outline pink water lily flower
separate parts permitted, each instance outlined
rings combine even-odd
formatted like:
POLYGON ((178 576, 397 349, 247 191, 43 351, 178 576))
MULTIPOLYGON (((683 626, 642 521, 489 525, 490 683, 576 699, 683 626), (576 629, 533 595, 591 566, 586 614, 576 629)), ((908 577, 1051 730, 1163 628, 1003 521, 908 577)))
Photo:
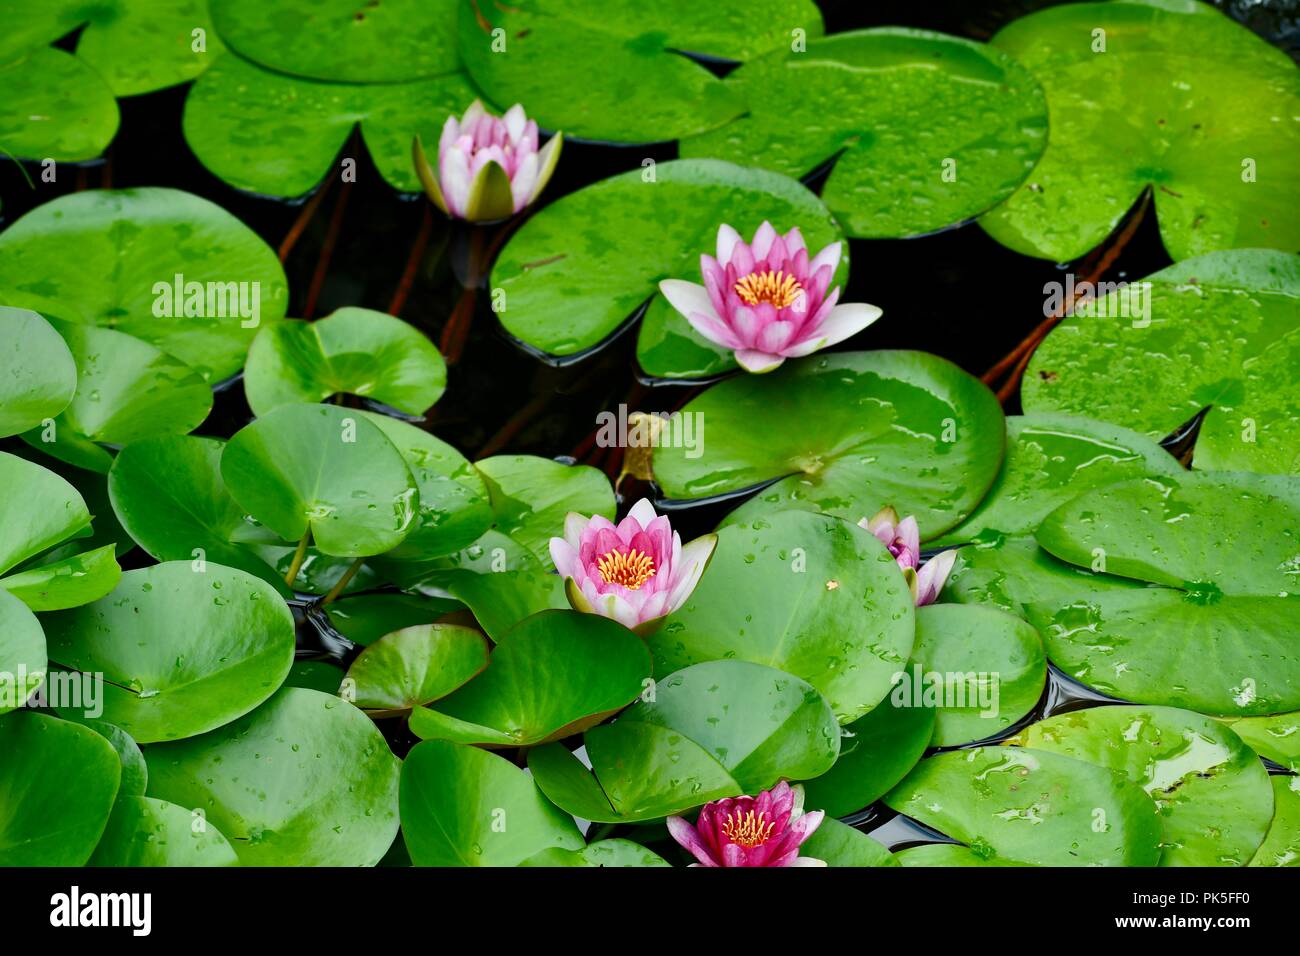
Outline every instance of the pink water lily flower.
POLYGON ((760 867, 825 866, 825 861, 799 856, 799 848, 816 830, 824 818, 824 811, 803 812, 804 793, 801 786, 791 786, 783 781, 769 790, 760 792, 757 797, 743 796, 715 801, 703 806, 694 827, 680 816, 668 816, 666 823, 671 836, 698 860, 690 866, 715 867, 760 867))
POLYGON ((501 117, 490 115, 479 100, 474 101, 459 120, 454 115, 447 118, 438 145, 438 167, 435 175, 417 136, 413 148, 415 168, 427 195, 446 214, 473 222, 498 221, 520 211, 536 199, 554 172, 564 137, 557 132, 540 151, 537 122, 527 118, 522 105, 516 104, 501 117))
POLYGON ((956 550, 943 551, 918 568, 920 557, 919 525, 913 515, 901 520, 893 507, 886 507, 869 519, 864 518, 858 522, 859 526, 871 532, 888 548, 902 570, 918 607, 932 603, 937 599, 951 571, 956 555, 956 550))
POLYGON ((701 255, 702 285, 674 279, 660 281, 660 289, 669 302, 705 339, 733 351, 737 362, 748 371, 758 373, 774 370, 787 358, 805 356, 846 339, 872 324, 882 313, 878 307, 860 303, 836 305, 841 289, 827 291, 840 259, 842 243, 831 243, 811 259, 798 227, 781 236, 766 220, 756 231, 752 244, 745 244, 735 229, 725 223, 718 230, 716 256, 701 255))
POLYGON ((603 516, 586 517, 572 512, 566 516, 564 537, 550 538, 550 553, 560 575, 565 578, 566 596, 574 609, 613 618, 644 637, 656 630, 666 616, 679 608, 695 589, 717 545, 717 535, 704 535, 683 547, 679 534, 672 530, 668 517, 657 515, 648 499, 641 499, 631 509, 628 515, 617 526, 603 516))

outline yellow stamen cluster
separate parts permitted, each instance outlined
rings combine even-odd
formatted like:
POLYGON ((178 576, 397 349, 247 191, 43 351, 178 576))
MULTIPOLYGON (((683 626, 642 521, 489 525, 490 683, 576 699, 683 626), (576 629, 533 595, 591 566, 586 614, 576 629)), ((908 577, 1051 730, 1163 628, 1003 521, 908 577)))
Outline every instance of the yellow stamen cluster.
POLYGON ((734 287, 737 294, 746 304, 751 305, 767 302, 778 308, 786 308, 796 303, 804 294, 803 288, 795 277, 779 270, 752 273, 738 280, 734 287))
POLYGON ((738 811, 732 811, 722 822, 723 833, 734 843, 750 849, 764 844, 771 837, 776 821, 768 822, 766 812, 757 814, 751 809, 742 816, 738 811))
POLYGON ((637 590, 657 572, 651 556, 636 549, 625 552, 610 551, 597 560, 597 569, 605 583, 622 585, 630 590, 637 590))

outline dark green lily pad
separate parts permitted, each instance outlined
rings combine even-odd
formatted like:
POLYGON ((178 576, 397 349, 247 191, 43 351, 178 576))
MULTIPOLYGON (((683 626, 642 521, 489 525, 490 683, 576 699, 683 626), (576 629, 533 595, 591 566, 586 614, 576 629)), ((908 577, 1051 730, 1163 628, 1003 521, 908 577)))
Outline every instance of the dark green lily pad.
POLYGON ((421 415, 436 402, 446 387, 446 364, 435 346, 418 330, 394 316, 368 309, 347 307, 315 322, 288 320, 263 327, 249 350, 243 385, 252 411, 260 416, 284 404, 322 402, 335 395, 348 394, 376 400, 411 415, 421 415))
POLYGON ((1171 433, 1207 406, 1213 406, 1201 426, 1193 457, 1197 468, 1300 474, 1300 400, 1294 371, 1300 363, 1300 257, 1264 250, 1237 250, 1206 255, 1148 277, 1145 316, 1118 292, 1097 303, 1097 315, 1079 315, 1066 319, 1044 341, 1029 364, 1020 393, 1026 411, 1087 414, 1158 437, 1171 433))
POLYGON ((830 769, 840 753, 840 729, 828 702, 805 681, 776 669, 742 660, 715 660, 684 668, 656 682, 652 699, 645 696, 625 712, 623 719, 653 724, 682 733, 705 748, 749 794, 769 788, 781 780, 815 778, 830 769))
POLYGON ((1265 839, 1248 865, 1255 867, 1264 866, 1300 866, 1300 786, 1296 785, 1300 778, 1293 776, 1274 776, 1270 778, 1274 794, 1274 816, 1265 839))
POLYGON ((1152 188, 1163 244, 1175 261, 1221 248, 1258 246, 1290 250, 1300 246, 1300 226, 1292 213, 1300 202, 1300 187, 1287 171, 1300 147, 1300 74, 1287 55, 1209 5, 1161 0, 1119 0, 1107 3, 1072 3, 1041 10, 1012 23, 994 37, 991 44, 1019 59, 1042 85, 1050 109, 1050 145, 1023 188, 981 222, 995 239, 1017 251, 1057 261, 1072 260, 1103 242, 1144 189, 1152 188))
POLYGON ((99 867, 206 867, 239 866, 239 859, 228 841, 215 827, 205 821, 202 829, 195 829, 195 816, 191 810, 165 801, 141 796, 125 796, 116 801, 103 836, 88 865, 99 867))
POLYGON ((913 598, 891 554, 870 532, 828 515, 789 511, 756 516, 752 522, 722 528, 716 551, 696 590, 649 640, 658 668, 669 671, 707 660, 741 659, 778 668, 805 680, 826 697, 841 722, 855 721, 887 696, 895 673, 903 669, 913 648, 913 598))
POLYGON ((910 848, 897 852, 895 856, 900 865, 910 867, 974 867, 997 866, 1021 866, 1026 864, 994 858, 986 858, 970 848, 959 844, 928 844, 910 848))
POLYGON ((121 771, 118 800, 133 796, 143 796, 147 789, 148 772, 142 751, 133 738, 122 729, 105 721, 70 712, 61 715, 66 719, 86 726, 103 737, 112 745, 118 756, 121 766, 121 771))
POLYGON ((352 681, 353 703, 375 716, 388 716, 404 713, 444 697, 472 679, 488 665, 488 645, 482 634, 470 628, 444 624, 410 626, 387 634, 365 648, 348 669, 347 678, 352 681))
POLYGON ((934 689, 938 695, 933 745, 943 747, 969 743, 993 737, 1028 714, 1040 699, 1047 675, 1045 651, 1036 629, 1025 621, 997 609, 955 604, 936 604, 916 610, 916 644, 912 653, 918 663, 904 673, 900 689, 914 706, 917 694, 924 696, 934 689))
POLYGON ((287 282, 275 253, 255 233, 221 207, 192 194, 162 187, 120 190, 93 190, 65 195, 30 211, 0 234, 0 297, 10 306, 29 306, 62 319, 109 327, 152 343, 212 381, 228 378, 239 370, 256 331, 251 314, 255 289, 259 324, 281 320, 288 302, 287 282), (189 315, 174 301, 175 275, 182 275, 183 283, 203 283, 203 312, 207 312, 208 283, 212 283, 212 315, 189 315), (243 288, 250 318, 240 316, 237 296, 230 298, 228 283, 248 283, 243 288), (171 316, 155 314, 155 307, 166 313, 166 287, 172 288, 171 316))
POLYGON ((1038 414, 1007 417, 1007 448, 1001 471, 988 493, 970 517, 932 544, 939 546, 992 538, 998 535, 1032 534, 1041 520, 1057 506, 1086 491, 1115 482, 1151 474, 1177 474, 1183 471, 1177 460, 1150 438, 1114 425, 1064 415, 1038 414))
POLYGON ((35 615, 21 600, 0 588, 0 715, 18 709, 44 681, 47 665, 46 643, 43 631, 35 615))
POLYGON ((418 866, 514 866, 549 848, 580 851, 585 845, 574 821, 548 801, 529 775, 504 758, 479 749, 441 740, 429 740, 414 746, 401 768, 401 811, 402 831, 413 863, 418 866))
POLYGON ((1034 167, 1047 142, 1047 105, 1035 80, 1015 59, 990 46, 945 34, 893 27, 836 34, 808 44, 806 50, 783 50, 750 62, 728 76, 725 84, 751 105, 746 117, 681 144, 682 156, 708 156, 766 168, 800 178, 833 160, 834 164, 821 195, 851 237, 889 238, 929 233, 971 219, 1010 196, 1034 167))
POLYGON ((431 707, 414 710, 409 724, 416 736, 498 746, 532 746, 580 733, 624 707, 644 691, 652 670, 652 660, 644 642, 627 628, 607 618, 570 610, 547 610, 528 618, 499 638, 486 671, 431 707))
POLYGON ((427 584, 445 591, 469 609, 485 632, 494 640, 498 640, 526 618, 548 609, 568 609, 570 605, 565 594, 565 582, 558 575, 532 568, 489 573, 479 573, 463 570, 434 573, 425 579, 427 584))
POLYGON ((381 175, 393 188, 410 193, 421 189, 412 160, 412 141, 417 134, 426 143, 436 143, 448 115, 461 115, 478 95, 461 72, 404 83, 361 84, 317 81, 270 71, 233 54, 225 54, 195 83, 187 98, 183 119, 184 136, 192 151, 213 174, 236 188, 270 196, 295 197, 309 192, 328 175, 342 171, 337 157, 359 122, 364 143, 381 175))
POLYGON ((66 342, 39 314, 28 310, 0 307, 0 337, 9 344, 0 357, 0 438, 26 431, 59 414, 71 402, 77 386, 77 368, 66 342))
POLYGON ((283 685, 287 687, 298 687, 317 691, 339 697, 346 672, 334 664, 327 661, 295 660, 283 685))
MULTIPOLYGON (((799 856, 821 860, 830 867, 882 867, 899 866, 898 862, 886 848, 866 834, 835 819, 825 818, 800 850, 799 856)), ((807 804, 809 809, 819 809, 807 804)))
POLYGON ((19 711, 0 717, 0 751, 6 758, 0 761, 0 796, 6 811, 0 821, 0 867, 63 867, 84 865, 93 853, 108 820, 119 785, 120 767, 117 753, 103 737, 88 728, 33 711, 19 711))
POLYGON ((690 499, 737 492, 780 479, 730 515, 729 522, 745 521, 774 510, 792 508, 824 512, 855 522, 891 505, 902 515, 916 515, 923 541, 936 537, 968 516, 993 482, 1001 462, 1006 427, 997 401, 984 385, 945 360, 917 351, 876 351, 810 357, 763 376, 744 375, 715 385, 683 407, 683 415, 698 414, 707 425, 702 454, 689 458, 688 449, 659 446, 654 453, 654 474, 667 498, 690 499))
MULTIPOLYGON (((570 356, 596 346, 623 325, 647 301, 663 299, 657 284, 668 277, 700 282, 700 255, 716 250, 718 226, 727 222, 748 238, 765 219, 783 232, 798 225, 812 253, 842 237, 837 225, 818 197, 792 178, 705 158, 661 163, 608 178, 562 198, 528 220, 505 246, 492 269, 491 287, 506 296, 498 317, 509 333, 535 349, 553 356, 570 356), (597 228, 600 222, 620 222, 620 228, 597 228)), ((649 374, 686 374, 693 370, 682 366, 682 353, 676 348, 661 355, 638 352, 649 374)), ((670 333, 703 342, 684 319, 664 316, 670 333)), ((729 357, 720 367, 723 371, 736 366, 729 357)), ((658 308, 672 311, 664 301, 658 308)))
POLYGON ((368 646, 385 635, 408 627, 433 623, 445 614, 461 609, 459 602, 420 595, 393 592, 358 595, 337 600, 325 608, 330 623, 342 634, 357 645, 368 646))
POLYGON ((923 760, 885 799, 889 806, 966 844, 981 857, 1050 866, 1155 866, 1160 856, 1161 830, 1155 806, 1142 789, 1117 772, 1053 753, 1025 748, 983 747, 940 754, 923 760))
POLYGON ((528 867, 670 867, 669 863, 657 854, 630 840, 622 839, 608 839, 595 842, 580 850, 570 850, 555 848, 544 850, 518 865, 528 867))
POLYGON ((193 739, 144 748, 150 774, 148 795, 204 811, 208 820, 227 836, 244 866, 373 866, 385 855, 398 830, 398 779, 400 764, 373 723, 359 710, 335 697, 303 688, 283 688, 259 708, 223 728, 193 739))
POLYGON ((1250 860, 1263 839, 1273 814, 1273 801, 1267 773, 1253 752, 1230 730, 1211 718, 1170 707, 1096 707, 1055 716, 1024 729, 1009 742, 1060 754, 1120 772, 1146 792, 1155 803, 1163 833, 1160 866, 1243 866, 1250 860))
POLYGON ((324 554, 346 557, 378 554, 397 546, 411 530, 419 500, 415 482, 402 457, 380 429, 359 413, 335 405, 283 405, 237 432, 226 445, 221 457, 221 474, 231 495, 256 519, 286 541, 297 541, 310 531, 314 546, 324 554))
POLYGON ((272 6, 252 0, 211 0, 212 15, 223 39, 240 55, 274 71, 327 81, 353 83, 397 83, 450 72, 458 68, 454 30, 456 0, 388 0, 358 3, 353 0, 284 0, 272 6))
POLYGON ((200 574, 187 562, 171 562, 125 573, 113 593, 86 607, 49 614, 44 619, 51 660, 72 669, 103 676, 101 693, 104 719, 120 727, 141 743, 190 737, 217 728, 248 712, 270 696, 287 675, 294 653, 293 617, 272 587, 240 570, 210 565, 200 574))
POLYGON ((97 158, 112 140, 119 125, 119 111, 112 91, 98 73, 79 58, 61 49, 40 47, 10 62, 0 63, 0 142, 9 156, 37 161, 51 159, 60 162, 77 162, 97 158))
POLYGON ((522 101, 541 126, 580 139, 631 143, 672 140, 713 128, 746 112, 745 99, 683 53, 743 61, 771 49, 790 46, 796 36, 815 37, 822 33, 821 14, 809 0, 721 0, 704 6, 685 0, 663 0, 649 7, 632 0, 525 0, 511 5, 459 0, 458 49, 473 80, 494 102, 505 106, 522 101))
POLYGON ((288 595, 283 576, 245 547, 232 543, 236 533, 246 525, 244 511, 231 497, 221 477, 220 462, 224 443, 215 439, 192 436, 167 436, 131 443, 118 454, 109 473, 108 488, 114 513, 135 542, 158 561, 205 561, 240 569, 263 579, 288 595))
POLYGON ((930 745, 935 725, 935 708, 923 706, 896 706, 888 695, 875 708, 841 730, 840 754, 833 767, 816 778, 804 781, 806 796, 805 807, 824 810, 831 817, 842 817, 864 809, 891 789, 916 765, 930 745))

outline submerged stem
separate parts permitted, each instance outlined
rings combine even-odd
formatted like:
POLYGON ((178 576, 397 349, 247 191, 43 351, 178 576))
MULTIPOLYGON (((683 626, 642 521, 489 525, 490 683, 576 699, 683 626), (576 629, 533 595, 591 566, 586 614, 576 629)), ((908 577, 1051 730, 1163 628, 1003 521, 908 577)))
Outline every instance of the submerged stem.
POLYGON ((358 557, 331 589, 321 602, 322 606, 332 603, 344 590, 351 581, 364 562, 365 557, 358 557))
POLYGON ((304 560, 310 536, 310 528, 308 528, 299 542, 296 549, 290 566, 285 576, 285 581, 286 585, 292 588, 294 582, 300 570, 304 560))

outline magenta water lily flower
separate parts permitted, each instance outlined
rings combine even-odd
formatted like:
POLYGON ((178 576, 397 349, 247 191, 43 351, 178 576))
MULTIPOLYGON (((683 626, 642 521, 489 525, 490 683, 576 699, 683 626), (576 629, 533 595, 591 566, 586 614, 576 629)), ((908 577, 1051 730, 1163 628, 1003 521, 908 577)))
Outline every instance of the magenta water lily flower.
POLYGON ((417 136, 413 147, 416 170, 427 195, 445 214, 475 223, 505 219, 534 202, 554 173, 563 139, 558 132, 540 149, 537 122, 527 118, 523 107, 517 103, 500 118, 488 113, 480 100, 475 100, 459 120, 454 115, 447 118, 439 141, 437 171, 432 168, 417 136))
POLYGON ((824 811, 803 812, 804 793, 801 786, 792 786, 782 781, 770 790, 762 791, 756 797, 744 796, 715 801, 703 806, 694 827, 679 815, 668 817, 666 823, 671 836, 699 861, 690 866, 715 867, 766 867, 825 866, 825 861, 799 856, 799 848, 816 830, 824 818, 824 811))
POLYGON ((658 516, 648 499, 641 499, 618 525, 601 516, 586 517, 572 512, 566 517, 564 537, 550 538, 550 553, 560 575, 565 578, 566 597, 576 610, 610 617, 644 636, 653 632, 667 615, 679 608, 696 588, 717 544, 717 536, 709 533, 683 546, 679 534, 672 530, 668 517, 658 516))
POLYGON ((671 305, 702 335, 717 345, 733 350, 737 362, 748 371, 758 373, 774 370, 787 358, 804 356, 849 338, 875 321, 882 313, 877 306, 857 303, 837 305, 840 288, 827 291, 840 259, 842 243, 831 243, 811 259, 798 227, 781 236, 766 220, 757 230, 752 243, 746 244, 734 228, 725 224, 718 230, 716 258, 705 254, 700 257, 704 285, 673 279, 660 281, 660 289, 671 305))
POLYGON ((893 507, 886 507, 869 519, 863 519, 857 524, 876 536, 889 550, 902 570, 912 592, 916 606, 928 605, 936 600, 950 574, 956 555, 956 550, 943 551, 918 568, 920 557, 919 526, 913 515, 901 520, 893 507))

